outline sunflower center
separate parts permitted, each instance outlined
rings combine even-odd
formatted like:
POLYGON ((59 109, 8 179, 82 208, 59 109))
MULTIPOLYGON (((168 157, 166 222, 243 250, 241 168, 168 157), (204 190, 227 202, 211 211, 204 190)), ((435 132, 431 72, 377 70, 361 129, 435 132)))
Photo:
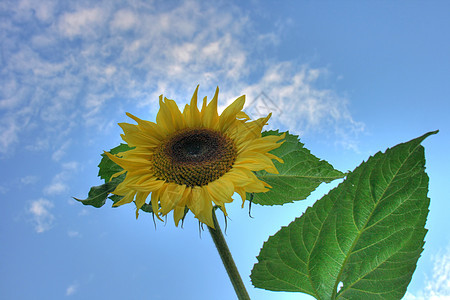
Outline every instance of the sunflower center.
POLYGON ((186 142, 184 146, 185 147, 184 149, 186 153, 186 157, 191 157, 196 158, 194 157, 199 157, 205 152, 205 148, 203 144, 198 144, 192 141, 188 142, 186 142))
POLYGON ((202 186, 216 180, 230 170, 236 158, 237 151, 233 141, 229 138, 219 132, 209 129, 204 128, 202 129, 187 129, 176 133, 170 137, 156 149, 153 161, 154 162, 155 174, 159 179, 183 185, 192 186, 202 186))
POLYGON ((220 137, 214 132, 205 131, 204 128, 202 131, 198 130, 181 133, 172 138, 169 151, 173 159, 174 160, 179 163, 188 162, 201 162, 210 159, 220 147, 220 137))

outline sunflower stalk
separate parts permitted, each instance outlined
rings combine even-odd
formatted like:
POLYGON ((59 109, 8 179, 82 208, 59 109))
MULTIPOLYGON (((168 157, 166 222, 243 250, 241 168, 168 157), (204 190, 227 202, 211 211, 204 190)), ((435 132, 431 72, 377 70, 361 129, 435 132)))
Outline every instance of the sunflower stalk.
POLYGON ((250 298, 234 261, 223 234, 218 223, 217 218, 215 212, 215 208, 212 211, 212 216, 215 229, 208 226, 209 231, 218 251, 234 289, 239 300, 250 300, 250 298))

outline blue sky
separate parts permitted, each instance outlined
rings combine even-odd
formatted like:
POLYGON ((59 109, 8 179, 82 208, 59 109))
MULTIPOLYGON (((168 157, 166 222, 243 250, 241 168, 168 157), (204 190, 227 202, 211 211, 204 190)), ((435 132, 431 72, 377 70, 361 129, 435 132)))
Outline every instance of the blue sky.
MULTIPOLYGON (((184 105, 200 83, 199 95, 212 97, 216 86, 220 87, 219 100, 222 108, 243 93, 247 95, 246 110, 254 117, 270 110, 274 115, 269 126, 297 134, 313 153, 343 171, 351 170, 376 152, 436 129, 441 132, 425 141, 431 203, 425 248, 405 299, 450 299, 450 259, 448 175, 450 142, 448 115, 450 108, 450 35, 449 2, 389 1, 341 1, 337 2, 287 1, 208 2, 204 1, 99 1, 5 0, 0 3, 0 32, 2 43, 0 61, 0 192, 2 207, 0 214, 0 297, 8 299, 234 299, 234 292, 207 231, 199 233, 197 221, 189 214, 182 228, 176 228, 169 216, 167 224, 158 223, 156 231, 150 215, 143 214, 135 221, 133 204, 113 209, 107 204, 99 210, 76 203, 71 197, 85 198, 90 187, 102 183, 96 176, 100 153, 119 144, 121 131, 117 122, 128 122, 125 111, 154 122, 160 93, 184 105)), ((320 187, 307 200, 279 207, 252 206, 252 220, 248 215, 248 204, 241 210, 239 200, 229 205, 227 239, 252 299, 312 299, 289 293, 276 293, 253 288, 248 277, 264 240, 298 216, 337 183, 320 187)))

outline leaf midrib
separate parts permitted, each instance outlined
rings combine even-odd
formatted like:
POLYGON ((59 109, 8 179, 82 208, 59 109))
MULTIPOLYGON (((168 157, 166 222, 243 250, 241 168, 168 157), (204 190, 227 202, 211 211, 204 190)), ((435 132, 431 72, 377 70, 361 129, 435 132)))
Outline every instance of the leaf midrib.
MULTIPOLYGON (((355 248, 358 241, 364 231, 376 208, 379 205, 380 201, 384 196, 388 188, 392 183, 394 179, 398 176, 398 172, 402 169, 406 162, 416 150, 420 146, 419 142, 414 148, 408 155, 397 170, 394 175, 386 186, 381 196, 377 200, 376 204, 371 213, 367 218, 366 222, 362 228, 359 232, 348 252, 349 253, 345 258, 338 275, 333 289, 332 299, 336 299, 337 293, 337 286, 339 283, 344 269, 348 260, 352 253, 354 248, 355 248)), ((362 279, 361 277, 352 284, 345 289, 347 290, 362 279)), ((371 188, 370 184, 368 188, 371 188)), ((343 290, 341 289, 340 293, 343 290)))
POLYGON ((305 176, 294 175, 276 174, 270 174, 268 175, 257 175, 257 177, 262 178, 278 178, 283 177, 294 178, 298 178, 315 179, 319 180, 323 179, 327 179, 334 180, 339 179, 344 177, 339 177, 337 176, 333 177, 321 176, 323 177, 305 176))

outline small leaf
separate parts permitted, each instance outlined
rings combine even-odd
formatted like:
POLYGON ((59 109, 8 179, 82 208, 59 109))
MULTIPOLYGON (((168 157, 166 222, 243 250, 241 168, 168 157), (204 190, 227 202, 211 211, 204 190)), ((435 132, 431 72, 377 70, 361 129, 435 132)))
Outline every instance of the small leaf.
POLYGON ((400 144, 382 153, 378 153, 351 172, 343 183, 319 200, 300 217, 271 237, 264 244, 251 275, 252 283, 257 287, 277 291, 295 291, 309 294, 319 299, 401 299, 405 293, 423 248, 426 231, 424 227, 428 213, 429 200, 427 196, 428 188, 428 177, 425 171, 424 149, 420 144, 423 140, 438 131, 428 133, 409 142, 400 144))
POLYGON ((113 201, 113 206, 116 202, 120 201, 123 197, 123 196, 112 194, 114 195, 109 196, 108 198, 113 201))
POLYGON ((144 204, 141 208, 142 211, 149 213, 153 213, 152 205, 150 204, 144 203, 144 204))
MULTIPOLYGON (((284 143, 278 148, 271 151, 271 153, 283 159, 285 163, 280 163, 274 160, 275 166, 280 174, 272 174, 263 170, 255 172, 256 176, 261 180, 273 187, 267 192, 254 194, 253 202, 262 205, 280 205, 298 200, 306 199, 321 183, 325 182, 327 183, 345 176, 342 172, 336 170, 327 162, 318 158, 310 153, 298 139, 298 136, 287 133, 284 143)), ((277 131, 267 131, 262 133, 262 136, 273 135, 282 135, 277 131)))
MULTIPOLYGON (((104 154, 101 154, 102 158, 98 166, 99 168, 98 176, 103 179, 107 182, 109 181, 112 175, 123 170, 120 166, 115 163, 108 157, 104 154)), ((120 144, 120 145, 110 150, 109 153, 114 154, 127 151, 133 149, 126 144, 120 144)))
MULTIPOLYGON (((91 187, 91 188, 88 194, 88 198, 84 199, 85 200, 74 198, 74 199, 86 205, 90 205, 98 208, 104 205, 109 194, 116 188, 118 184, 124 180, 126 174, 123 174, 114 178, 110 181, 98 186, 91 187)), ((122 196, 117 196, 120 197, 122 196)))

